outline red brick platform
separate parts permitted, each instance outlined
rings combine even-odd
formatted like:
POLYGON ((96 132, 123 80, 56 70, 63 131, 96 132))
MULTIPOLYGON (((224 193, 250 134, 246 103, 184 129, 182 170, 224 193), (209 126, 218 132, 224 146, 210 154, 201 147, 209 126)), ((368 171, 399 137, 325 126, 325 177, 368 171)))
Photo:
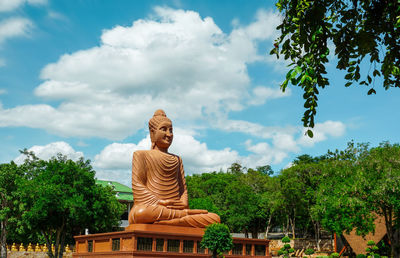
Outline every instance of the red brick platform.
MULTIPOLYGON (((204 233, 204 229, 151 224, 136 224, 128 226, 125 231, 97 234, 75 236, 76 246, 76 252, 72 254, 74 258, 99 257, 103 258, 128 257, 211 257, 207 249, 200 248, 200 242, 204 233)), ((226 257, 271 257, 269 253, 269 240, 240 238, 233 238, 234 248, 223 255, 226 257)))

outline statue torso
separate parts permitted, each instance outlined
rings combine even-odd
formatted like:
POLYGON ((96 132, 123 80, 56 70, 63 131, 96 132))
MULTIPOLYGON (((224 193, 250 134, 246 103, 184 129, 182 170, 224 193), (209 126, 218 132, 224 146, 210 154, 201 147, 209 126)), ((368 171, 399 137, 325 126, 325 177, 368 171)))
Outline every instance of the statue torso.
POLYGON ((161 200, 170 199, 179 199, 182 192, 181 186, 180 173, 181 161, 179 157, 175 155, 155 150, 151 150, 147 151, 140 151, 140 156, 143 160, 143 167, 144 171, 137 171, 137 173, 144 173, 145 180, 145 184, 148 189, 161 200))

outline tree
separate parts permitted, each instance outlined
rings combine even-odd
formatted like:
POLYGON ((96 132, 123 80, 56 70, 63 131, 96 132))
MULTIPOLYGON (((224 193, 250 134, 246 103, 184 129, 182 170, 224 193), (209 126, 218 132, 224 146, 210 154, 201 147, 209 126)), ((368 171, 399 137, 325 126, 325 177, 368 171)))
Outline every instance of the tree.
POLYGON ((373 222, 377 215, 382 216, 385 220, 386 229, 388 238, 391 244, 391 253, 393 257, 400 257, 400 251, 400 145, 384 142, 377 147, 369 149, 367 144, 361 144, 356 147, 351 143, 345 151, 340 153, 334 153, 329 162, 325 163, 324 168, 324 177, 317 198, 318 207, 323 211, 322 223, 324 228, 340 234, 345 231, 349 232, 355 227, 358 234, 363 235, 374 230, 374 226, 373 222))
MULTIPOLYGON (((245 232, 246 236, 252 221, 257 214, 258 206, 258 201, 257 197, 250 187, 241 183, 237 181, 231 183, 226 189, 225 193, 226 197, 226 208, 222 214, 222 218, 233 232, 245 232)), ((255 238, 258 232, 253 232, 252 236, 255 238)))
POLYGON ((15 223, 17 219, 19 208, 18 187, 17 183, 22 179, 22 172, 14 162, 7 164, 0 164, 0 222, 1 226, 0 239, 1 247, 0 258, 7 258, 7 239, 9 224, 11 223, 15 223))
MULTIPOLYGON (((301 226, 303 232, 307 232, 311 225, 313 225, 311 229, 314 233, 317 249, 319 250, 320 235, 321 227, 321 215, 319 210, 315 208, 316 202, 316 194, 319 188, 322 175, 322 167, 320 161, 324 159, 320 157, 312 157, 309 155, 301 155, 294 160, 293 166, 282 171, 280 176, 281 180, 283 195, 286 201, 292 208, 288 214, 293 214, 292 221, 297 221, 301 226), (292 209, 296 209, 293 212, 292 209)), ((293 238, 294 236, 294 227, 293 230, 293 238)))
MULTIPOLYGON (((313 128, 318 100, 319 89, 324 88, 330 84, 326 74, 326 65, 329 61, 330 47, 334 52, 338 60, 337 69, 346 70, 345 80, 347 80, 346 87, 356 83, 370 87, 368 94, 375 94, 375 78, 383 77, 383 86, 386 90, 392 87, 400 87, 400 2, 396 0, 360 0, 344 1, 328 0, 324 1, 302 0, 278 0, 276 6, 283 16, 282 23, 276 28, 281 32, 270 54, 283 55, 285 59, 289 59, 291 68, 287 73, 286 78, 280 87, 284 92, 289 83, 302 88, 304 92, 305 110, 302 120, 304 127, 313 128), (367 72, 362 75, 361 69, 365 63, 367 72)), ((310 129, 307 132, 310 137, 314 136, 310 129)))
MULTIPOLYGON (((269 165, 261 167, 257 167, 257 170, 249 168, 246 173, 240 175, 239 180, 239 184, 243 184, 242 188, 248 188, 247 200, 245 202, 249 208, 253 210, 244 210, 248 213, 247 215, 250 220, 245 228, 249 230, 252 234, 252 238, 257 238, 259 233, 265 231, 268 221, 268 216, 270 211, 268 203, 268 199, 266 195, 267 187, 270 180, 269 174, 273 172, 269 165)), ((243 202, 242 205, 246 205, 243 202)))
POLYGON ((266 186, 265 191, 262 195, 261 204, 264 210, 267 210, 268 215, 266 231, 266 238, 268 238, 268 234, 273 225, 282 225, 284 220, 287 214, 283 211, 282 207, 285 207, 284 199, 282 195, 281 186, 280 182, 278 177, 270 177, 266 186))
POLYGON ((221 254, 225 251, 230 251, 233 247, 233 240, 228 227, 223 224, 216 223, 207 226, 201 242, 202 248, 208 248, 212 253, 212 257, 215 258, 221 254))
POLYGON ((294 252, 294 249, 291 247, 290 242, 290 238, 287 236, 286 236, 281 239, 283 240, 281 240, 284 245, 278 252, 278 255, 281 256, 281 255, 285 258, 291 257, 290 256, 290 254, 294 252))
POLYGON ((34 232, 39 232, 44 238, 49 251, 48 253, 49 257, 62 257, 66 237, 78 234, 87 228, 92 232, 105 231, 110 231, 112 227, 118 225, 120 216, 123 210, 121 204, 119 204, 111 188, 96 185, 94 176, 95 172, 92 168, 89 160, 81 159, 77 161, 70 160, 60 154, 47 161, 37 159, 33 154, 24 152, 28 155, 28 158, 22 166, 26 172, 27 178, 21 187, 24 203, 25 212, 21 215, 26 228, 34 232), (51 245, 54 241, 55 252, 51 252, 51 245))

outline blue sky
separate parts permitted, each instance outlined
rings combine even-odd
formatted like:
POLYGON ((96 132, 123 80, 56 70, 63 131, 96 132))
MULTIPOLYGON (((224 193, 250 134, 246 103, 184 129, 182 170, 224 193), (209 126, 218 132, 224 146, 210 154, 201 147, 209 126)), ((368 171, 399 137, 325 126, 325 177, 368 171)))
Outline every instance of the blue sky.
POLYGON ((376 80, 377 95, 367 96, 368 88, 360 86, 344 88, 343 73, 335 70, 335 58, 332 54, 328 69, 331 86, 321 91, 313 139, 306 138, 300 121, 303 111, 302 91, 292 86, 284 95, 279 88, 287 70, 286 63, 268 54, 277 34, 275 30, 280 18, 272 1, 119 1, 82 0, 78 1, 24 0, 0 0, 0 162, 21 161, 19 150, 26 148, 34 151, 40 157, 46 159, 60 152, 74 159, 82 156, 91 160, 99 179, 115 180, 130 185, 131 156, 134 150, 150 148, 147 123, 156 109, 163 108, 174 124, 174 141, 170 151, 181 156, 184 162, 186 174, 190 174, 225 169, 235 161, 247 167, 253 167, 270 164, 276 172, 289 165, 296 156, 303 154, 322 155, 329 149, 343 149, 350 140, 357 142, 370 142, 373 146, 385 140, 398 144, 400 127, 397 101, 400 93, 398 89, 385 91, 376 80))

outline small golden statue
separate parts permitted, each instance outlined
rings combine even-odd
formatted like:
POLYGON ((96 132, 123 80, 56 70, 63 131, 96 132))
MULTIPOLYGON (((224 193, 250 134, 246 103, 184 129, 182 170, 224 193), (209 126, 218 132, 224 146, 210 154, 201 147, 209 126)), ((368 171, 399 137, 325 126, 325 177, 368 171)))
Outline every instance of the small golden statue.
POLYGON ((34 250, 33 251, 31 243, 29 243, 27 249, 28 252, 33 252, 34 250))
POLYGON ((19 250, 20 252, 24 252, 25 250, 24 245, 23 247, 23 243, 21 243, 20 247, 19 245, 19 250))
POLYGON ((35 247, 35 252, 42 252, 42 251, 38 243, 37 243, 35 247))

